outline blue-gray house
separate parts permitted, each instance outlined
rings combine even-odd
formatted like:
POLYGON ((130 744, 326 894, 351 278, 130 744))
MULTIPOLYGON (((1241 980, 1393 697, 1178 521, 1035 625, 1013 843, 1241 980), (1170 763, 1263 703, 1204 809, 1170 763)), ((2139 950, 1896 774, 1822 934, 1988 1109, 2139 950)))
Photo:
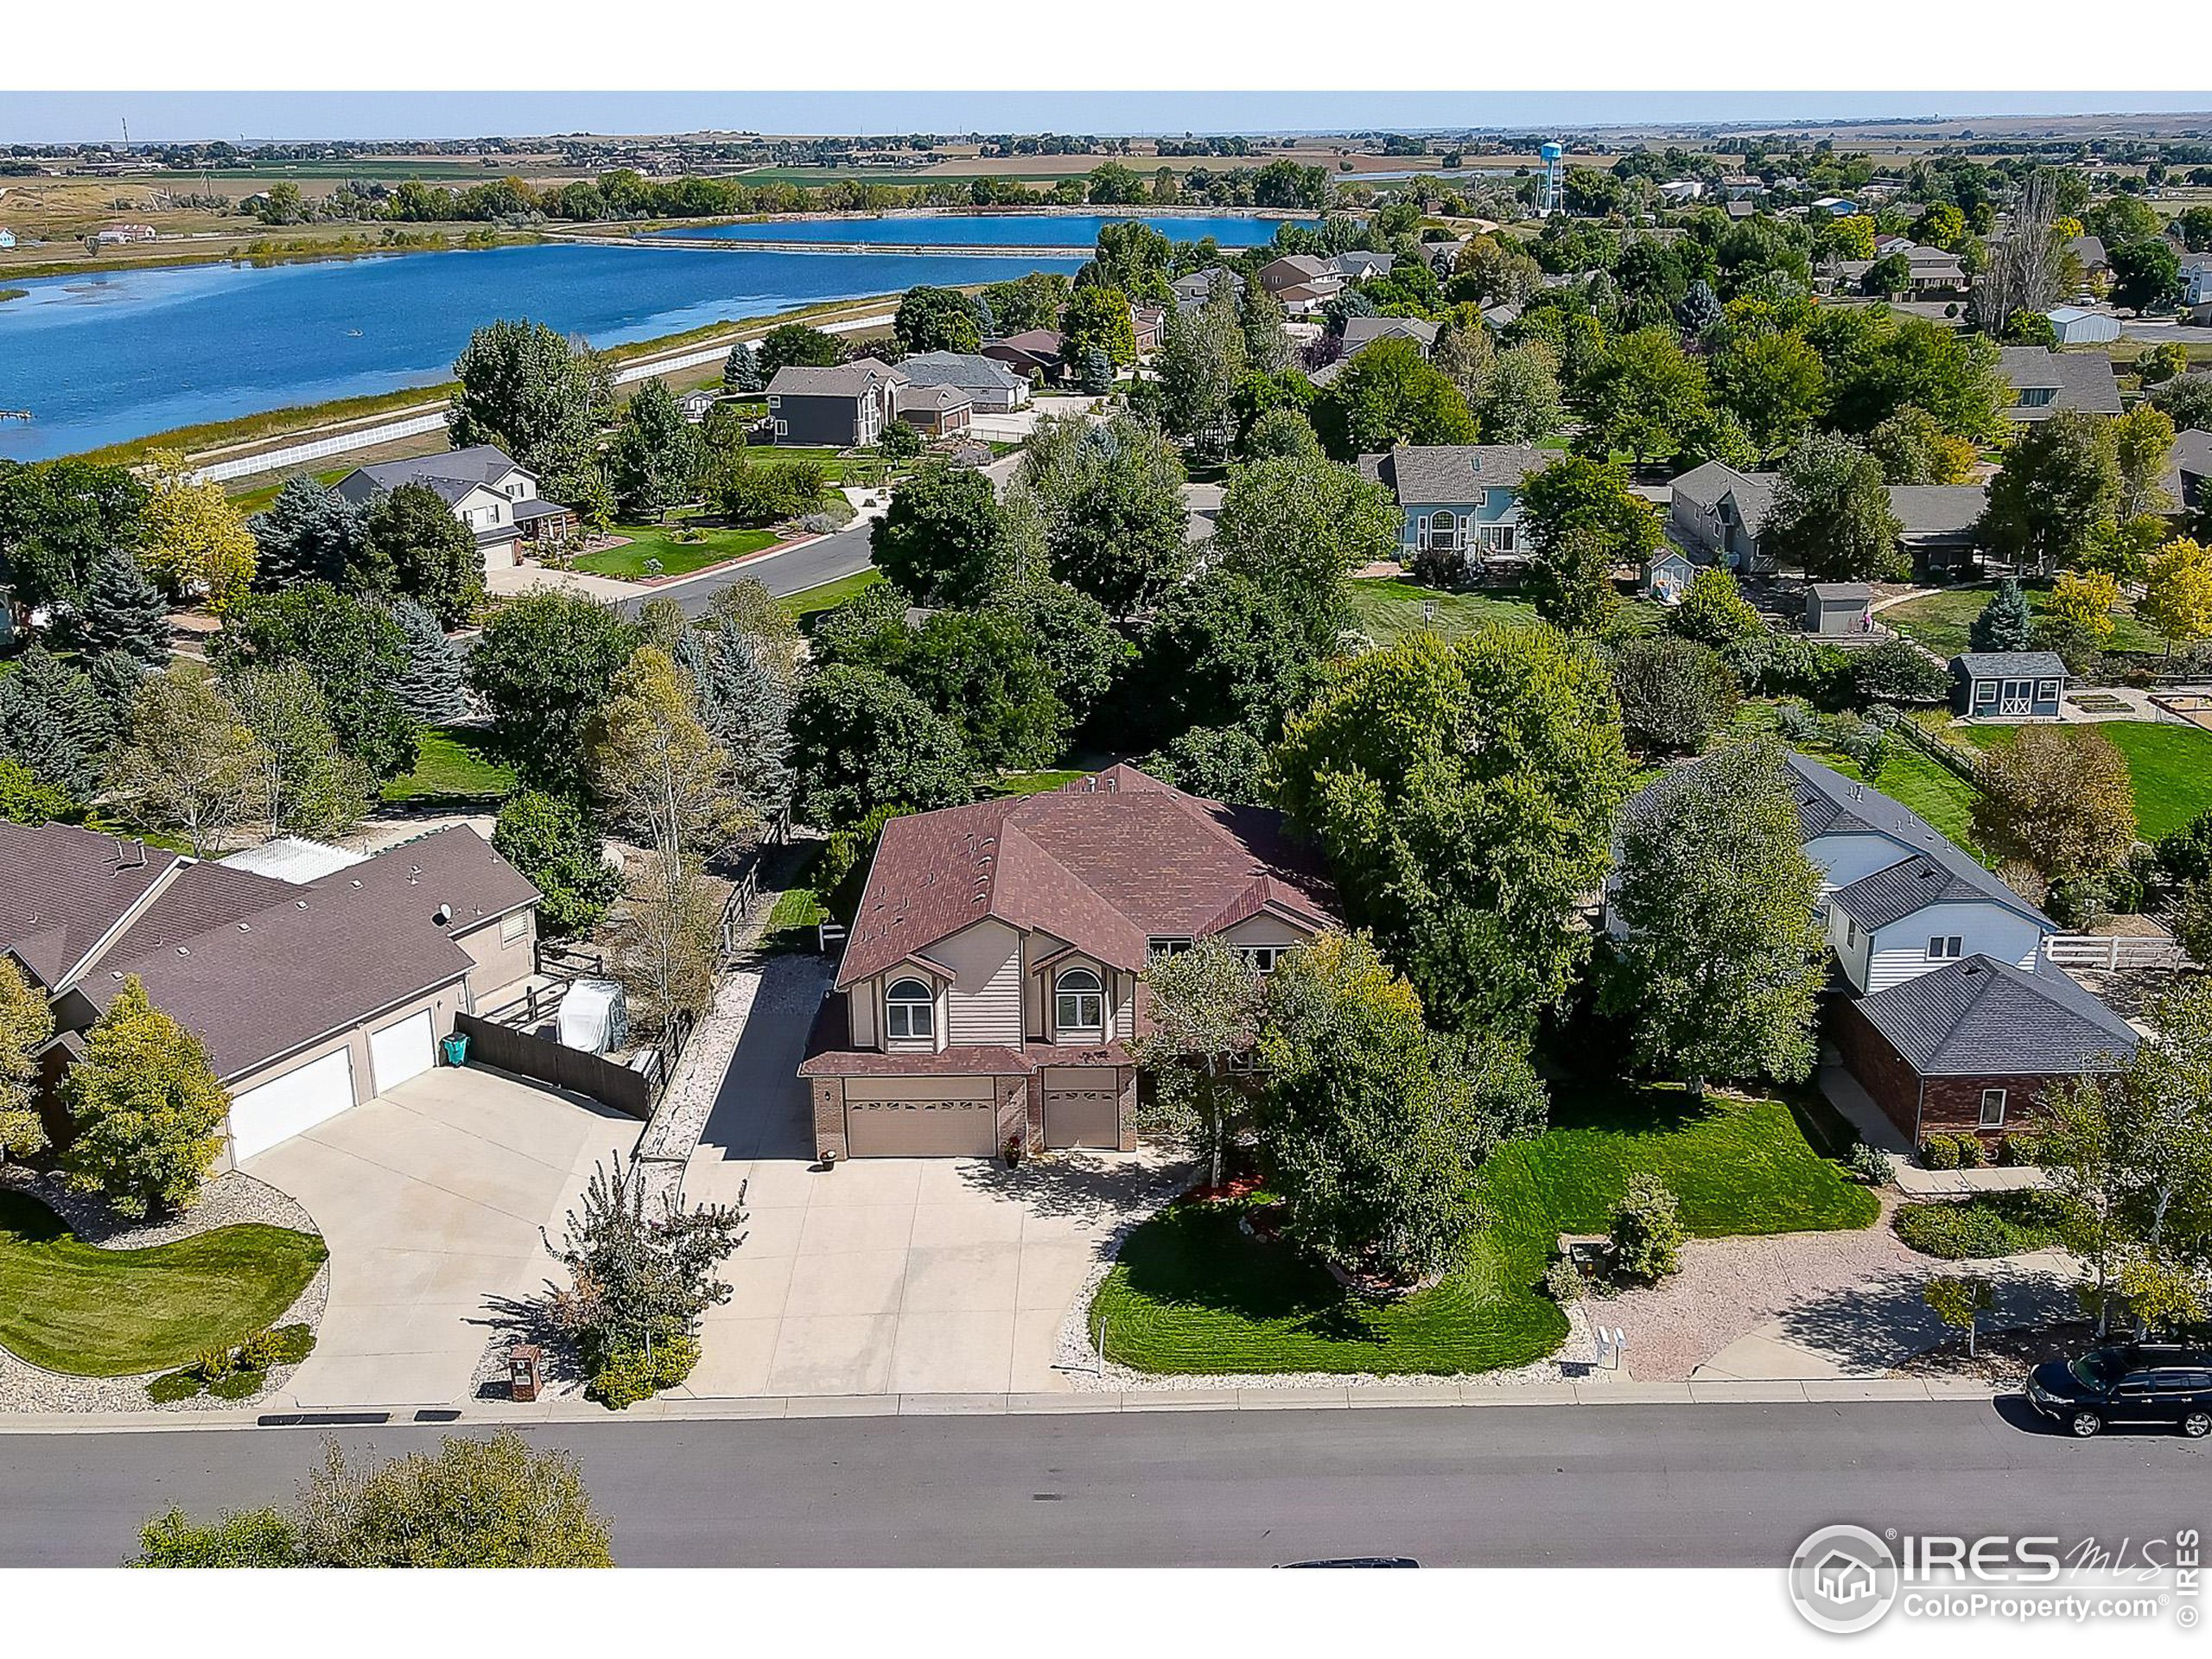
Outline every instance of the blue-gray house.
POLYGON ((1391 492, 1402 512, 1401 545, 1408 560, 1422 552, 1458 552, 1473 569, 1497 556, 1521 552, 1518 533, 1522 486, 1526 478, 1556 457, 1534 447, 1503 445, 1413 447, 1401 445, 1384 454, 1362 455, 1360 472, 1391 492))
POLYGON ((1969 652, 1953 658, 1952 668, 1956 683, 1959 711, 1969 718, 1995 720, 2054 719, 2059 716, 2068 675, 2061 657, 2051 652, 1969 652))

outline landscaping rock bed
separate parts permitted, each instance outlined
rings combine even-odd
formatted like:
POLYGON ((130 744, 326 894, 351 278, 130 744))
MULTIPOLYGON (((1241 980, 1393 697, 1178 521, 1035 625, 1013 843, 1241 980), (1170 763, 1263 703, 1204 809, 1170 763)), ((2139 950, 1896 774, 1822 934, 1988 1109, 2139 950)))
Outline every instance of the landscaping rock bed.
MULTIPOLYGON (((118 1216, 98 1196, 73 1192, 19 1166, 0 1169, 0 1186, 22 1192, 53 1209, 82 1242, 99 1249, 132 1249, 165 1243, 227 1225, 261 1223, 317 1235, 321 1230, 306 1210, 289 1195, 243 1173, 231 1172, 207 1184, 200 1203, 184 1215, 156 1222, 139 1222, 118 1216)), ((30 1413, 189 1413, 245 1408, 277 1391, 298 1368, 296 1364, 274 1367, 267 1373, 264 1388, 250 1397, 227 1400, 207 1393, 158 1405, 149 1398, 146 1385, 165 1371, 114 1376, 85 1376, 47 1370, 0 1346, 0 1411, 30 1413)), ((330 1265, 327 1259, 274 1325, 303 1324, 318 1330, 328 1298, 330 1265)))

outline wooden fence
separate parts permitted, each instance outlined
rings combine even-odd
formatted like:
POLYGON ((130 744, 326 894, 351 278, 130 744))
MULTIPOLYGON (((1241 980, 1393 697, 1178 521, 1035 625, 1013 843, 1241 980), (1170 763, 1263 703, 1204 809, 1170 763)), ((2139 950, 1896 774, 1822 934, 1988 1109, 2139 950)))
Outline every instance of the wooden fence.
POLYGON ((2113 971, 2179 969, 2187 964, 2187 955, 2173 938, 2156 935, 2056 935, 2044 939, 2044 954, 2056 966, 2113 971))
POLYGON ((645 1069, 633 1069, 594 1053, 571 1048, 554 1039, 462 1012, 455 1016, 455 1030, 468 1037, 470 1059, 582 1095, 641 1120, 649 1118, 665 1074, 659 1052, 651 1052, 645 1069))

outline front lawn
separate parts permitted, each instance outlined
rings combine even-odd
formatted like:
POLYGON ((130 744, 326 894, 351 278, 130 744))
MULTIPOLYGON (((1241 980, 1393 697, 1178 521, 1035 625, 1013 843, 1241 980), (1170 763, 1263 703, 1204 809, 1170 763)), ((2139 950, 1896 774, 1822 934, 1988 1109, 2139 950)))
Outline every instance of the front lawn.
POLYGON ((108 1250, 85 1244, 48 1207, 21 1193, 0 1191, 0 1344, 40 1367, 74 1375, 113 1377, 181 1365, 210 1349, 236 1345, 272 1325, 298 1297, 327 1255, 321 1238, 260 1223, 226 1226, 171 1243, 133 1250, 108 1250))
POLYGON ((1141 1371, 1223 1374, 1283 1372, 1452 1374, 1528 1363, 1556 1351, 1567 1330, 1564 1313, 1539 1287, 1559 1233, 1601 1233, 1631 1173, 1654 1171, 1676 1192, 1688 1230, 1707 1236, 1866 1228, 1878 1216, 1878 1201, 1814 1149, 1789 1107, 1777 1100, 1693 1102, 1678 1088, 1625 1088, 1555 1100, 1552 1129, 1499 1150, 1484 1171, 1483 1196, 1490 1217, 1458 1268, 1436 1287, 1386 1304, 1354 1296, 1304 1252, 1239 1232, 1236 1205, 1179 1202, 1133 1231, 1091 1305, 1094 1333, 1103 1318, 1108 1357, 1141 1371))
POLYGON ((702 530, 703 539, 694 542, 676 540, 677 532, 688 527, 682 523, 664 525, 615 525, 614 533, 629 538, 626 544, 581 556, 573 561, 575 569, 606 576, 632 580, 650 575, 679 576, 772 546, 779 538, 774 531, 764 529, 695 527, 702 530), (658 569, 648 569, 649 563, 657 563, 658 569))
MULTIPOLYGON (((2212 733, 2190 724, 2126 721, 2100 722, 2093 728, 2114 742, 2127 760, 2134 796, 2139 836, 2152 842, 2183 826, 2212 807, 2212 733)), ((1952 728, 1951 734, 1985 749, 2007 741, 2019 728, 2012 726, 1973 725, 1952 728)))
POLYGON ((804 624, 806 619, 838 605, 885 580, 880 571, 871 569, 783 597, 779 601, 784 609, 804 624))
MULTIPOLYGON (((1907 601, 1879 612, 1879 620, 1946 660, 1970 650, 1968 630, 1997 588, 1994 582, 1964 588, 1948 589, 1907 601)), ((2125 605, 2113 617, 2114 629, 2107 648, 2123 652, 2160 652, 2164 642, 2136 620, 2125 605)), ((2049 601, 2049 583, 2024 584, 2031 614, 2041 615, 2049 601)))
POLYGON ((418 734, 418 761, 413 771, 386 782, 382 797, 387 804, 477 805, 494 806, 515 791, 517 781, 512 771, 492 758, 483 747, 481 734, 469 728, 428 727, 418 734))

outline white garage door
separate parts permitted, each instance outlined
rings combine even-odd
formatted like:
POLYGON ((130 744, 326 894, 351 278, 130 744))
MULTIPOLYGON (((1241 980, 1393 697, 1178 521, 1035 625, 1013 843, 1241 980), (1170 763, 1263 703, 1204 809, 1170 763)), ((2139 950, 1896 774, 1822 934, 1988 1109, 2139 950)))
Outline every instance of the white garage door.
POLYGON ((378 1093, 387 1092, 398 1084, 430 1069, 435 1063, 432 1011, 426 1009, 405 1020, 371 1033, 370 1046, 374 1087, 378 1093))
POLYGON ((351 1052, 341 1049, 233 1098, 230 1116, 235 1156, 243 1160, 289 1138, 352 1107, 355 1103, 351 1052))

